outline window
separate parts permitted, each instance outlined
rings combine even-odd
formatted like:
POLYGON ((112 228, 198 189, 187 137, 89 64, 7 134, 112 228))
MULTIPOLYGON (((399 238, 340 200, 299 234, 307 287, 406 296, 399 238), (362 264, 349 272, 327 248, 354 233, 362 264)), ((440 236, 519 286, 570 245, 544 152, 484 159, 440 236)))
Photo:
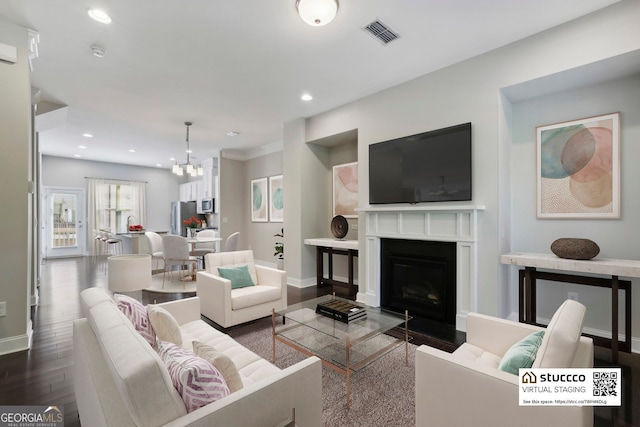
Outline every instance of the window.
POLYGON ((127 232, 129 224, 143 224, 146 218, 145 199, 145 184, 141 182, 129 182, 109 181, 101 179, 89 179, 89 219, 94 221, 90 226, 94 229, 107 230, 113 232, 127 232))

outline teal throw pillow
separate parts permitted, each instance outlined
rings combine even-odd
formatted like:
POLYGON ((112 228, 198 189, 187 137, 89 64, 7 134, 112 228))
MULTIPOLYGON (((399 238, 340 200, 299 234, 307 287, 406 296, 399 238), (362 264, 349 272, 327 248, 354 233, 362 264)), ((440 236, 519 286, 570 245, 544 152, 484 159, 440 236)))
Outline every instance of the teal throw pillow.
POLYGON ((531 368, 536 357, 537 352, 542 342, 544 334, 544 331, 540 331, 531 334, 514 344, 505 354, 500 362, 499 369, 503 371, 518 375, 520 368, 531 368))
POLYGON ((220 276, 231 281, 231 288, 235 289, 252 286, 255 286, 248 269, 248 265, 241 265, 241 266, 229 268, 225 268, 219 267, 218 270, 220 276))

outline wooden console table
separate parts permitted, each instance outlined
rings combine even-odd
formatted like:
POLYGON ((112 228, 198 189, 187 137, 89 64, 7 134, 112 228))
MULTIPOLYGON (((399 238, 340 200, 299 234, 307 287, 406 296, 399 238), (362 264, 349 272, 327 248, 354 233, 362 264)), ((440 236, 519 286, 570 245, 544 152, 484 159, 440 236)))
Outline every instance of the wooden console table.
POLYGON ((328 285, 332 286, 334 292, 338 295, 354 299, 357 291, 357 287, 354 283, 354 257, 358 257, 358 240, 341 240, 329 238, 313 238, 311 239, 305 239, 304 244, 309 245, 316 246, 317 286, 323 286, 328 285), (333 254, 344 255, 348 256, 348 282, 339 281, 333 278, 333 254), (328 277, 324 278, 324 253, 328 254, 328 277))
POLYGON ((640 277, 640 261, 611 259, 574 260, 560 258, 552 254, 532 253, 511 253, 501 255, 500 263, 526 267, 519 274, 519 321, 525 323, 536 324, 536 279, 610 288, 612 290, 611 297, 612 324, 611 331, 611 339, 590 335, 598 345, 612 348, 612 360, 614 364, 618 364, 618 351, 631 352, 631 281, 619 280, 619 276, 628 277, 640 277), (620 344, 618 340, 618 304, 619 290, 625 290, 625 341, 620 344), (611 278, 602 278, 572 274, 536 271, 536 268, 565 271, 580 273, 590 273, 611 276, 611 278))

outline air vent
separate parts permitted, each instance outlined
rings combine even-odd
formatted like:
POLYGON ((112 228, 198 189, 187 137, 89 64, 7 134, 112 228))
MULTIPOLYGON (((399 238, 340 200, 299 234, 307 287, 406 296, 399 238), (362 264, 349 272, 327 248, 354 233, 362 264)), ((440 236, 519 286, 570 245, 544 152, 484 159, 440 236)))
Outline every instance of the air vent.
POLYGON ((379 41, 385 45, 395 40, 401 36, 379 20, 375 20, 361 29, 365 31, 370 34, 374 37, 379 41))

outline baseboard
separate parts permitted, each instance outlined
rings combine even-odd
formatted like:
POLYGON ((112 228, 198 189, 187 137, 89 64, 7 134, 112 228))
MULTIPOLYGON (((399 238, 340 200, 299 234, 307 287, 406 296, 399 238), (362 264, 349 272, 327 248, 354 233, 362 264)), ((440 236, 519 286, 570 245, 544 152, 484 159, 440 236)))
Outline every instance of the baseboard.
POLYGON ((315 277, 311 277, 313 278, 301 279, 288 278, 287 283, 291 286, 298 288, 304 288, 313 287, 317 286, 317 282, 315 277))
POLYGON ((17 352, 27 350, 30 348, 32 340, 33 332, 32 323, 33 322, 29 321, 26 333, 21 335, 0 339, 0 355, 3 355, 17 352))

